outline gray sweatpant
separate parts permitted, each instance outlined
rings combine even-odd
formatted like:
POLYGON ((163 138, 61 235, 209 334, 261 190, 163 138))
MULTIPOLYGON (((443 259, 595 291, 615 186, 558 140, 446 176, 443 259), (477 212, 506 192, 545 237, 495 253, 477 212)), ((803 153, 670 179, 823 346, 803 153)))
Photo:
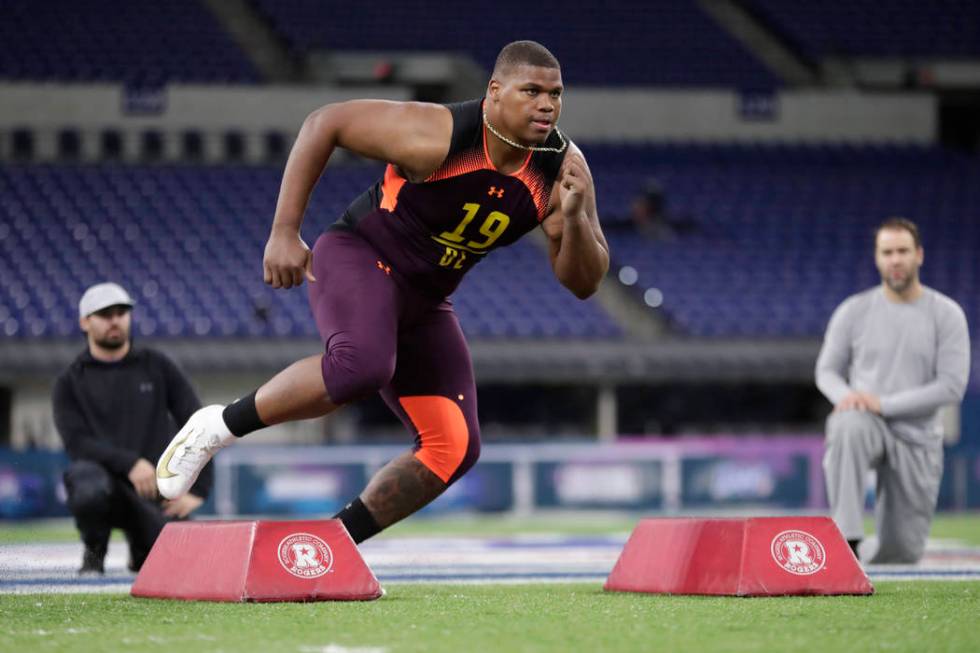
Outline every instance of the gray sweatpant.
POLYGON ((920 444, 913 444, 893 436, 883 418, 872 413, 851 410, 833 413, 828 417, 823 465, 832 517, 847 540, 862 539, 866 471, 874 467, 877 474, 875 517, 879 548, 870 563, 915 563, 922 557, 935 508, 943 469, 943 452, 941 440, 920 444))

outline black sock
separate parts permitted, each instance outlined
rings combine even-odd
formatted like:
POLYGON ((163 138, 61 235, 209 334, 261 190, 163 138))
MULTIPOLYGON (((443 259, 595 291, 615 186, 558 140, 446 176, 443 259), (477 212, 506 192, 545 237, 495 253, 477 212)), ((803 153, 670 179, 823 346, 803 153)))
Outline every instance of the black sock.
POLYGON ((358 496, 332 518, 341 520, 354 542, 358 544, 376 534, 382 530, 358 496))
POLYGON ((862 540, 860 539, 849 539, 847 541, 856 558, 860 559, 859 558, 858 549, 859 545, 862 540))
POLYGON ((264 428, 269 425, 262 422, 257 412, 255 401, 256 391, 239 399, 225 407, 222 414, 224 422, 233 435, 237 437, 242 437, 254 431, 264 428))

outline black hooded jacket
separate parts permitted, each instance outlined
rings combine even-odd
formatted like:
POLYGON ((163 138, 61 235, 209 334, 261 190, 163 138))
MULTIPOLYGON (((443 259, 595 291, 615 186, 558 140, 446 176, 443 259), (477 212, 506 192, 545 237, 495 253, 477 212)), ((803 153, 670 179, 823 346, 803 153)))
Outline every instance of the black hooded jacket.
MULTIPOLYGON (((56 380, 53 391, 54 420, 70 459, 98 462, 113 474, 125 478, 138 459, 142 457, 155 464, 177 431, 202 404, 188 379, 168 357, 152 349, 134 348, 122 359, 114 363, 96 360, 86 348, 56 380)), ((212 466, 209 462, 190 491, 199 497, 207 498, 212 482, 212 466)))

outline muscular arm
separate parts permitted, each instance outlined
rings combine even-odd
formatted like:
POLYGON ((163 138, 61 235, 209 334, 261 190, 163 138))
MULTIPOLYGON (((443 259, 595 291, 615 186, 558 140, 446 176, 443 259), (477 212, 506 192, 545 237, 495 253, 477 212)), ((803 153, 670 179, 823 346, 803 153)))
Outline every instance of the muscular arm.
POLYGON ((609 268, 609 249, 598 220, 594 183, 582 152, 571 143, 552 195, 559 197, 554 211, 543 221, 542 226, 549 240, 549 257, 556 278, 578 298, 585 299, 595 293, 609 268))
POLYGON ((309 270, 309 249, 300 241, 299 233, 309 198, 334 149, 339 146, 360 155, 394 164, 411 179, 424 178, 441 163, 449 148, 452 131, 452 118, 448 109, 440 105, 410 102, 396 102, 377 100, 357 100, 325 106, 311 113, 304 122, 291 151, 284 172, 270 238, 264 258, 264 280, 277 288, 302 284, 304 273, 312 280, 309 270))

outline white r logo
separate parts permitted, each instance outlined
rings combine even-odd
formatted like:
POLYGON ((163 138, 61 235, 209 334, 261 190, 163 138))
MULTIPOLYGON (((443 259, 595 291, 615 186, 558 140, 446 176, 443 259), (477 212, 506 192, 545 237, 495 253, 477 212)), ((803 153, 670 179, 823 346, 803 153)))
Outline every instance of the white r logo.
POLYGON ((289 573, 297 577, 307 579, 317 578, 329 572, 333 565, 333 554, 327 544, 322 539, 308 533, 294 533, 283 538, 278 545, 277 558, 284 569, 289 573))
POLYGON ((320 566, 320 562, 316 559, 315 551, 313 547, 307 544, 298 543, 292 545, 296 568, 307 568, 320 566))
POLYGON ((789 555, 789 564, 794 565, 812 565, 813 561, 810 552, 810 547, 804 542, 800 540, 787 540, 784 544, 789 555))

